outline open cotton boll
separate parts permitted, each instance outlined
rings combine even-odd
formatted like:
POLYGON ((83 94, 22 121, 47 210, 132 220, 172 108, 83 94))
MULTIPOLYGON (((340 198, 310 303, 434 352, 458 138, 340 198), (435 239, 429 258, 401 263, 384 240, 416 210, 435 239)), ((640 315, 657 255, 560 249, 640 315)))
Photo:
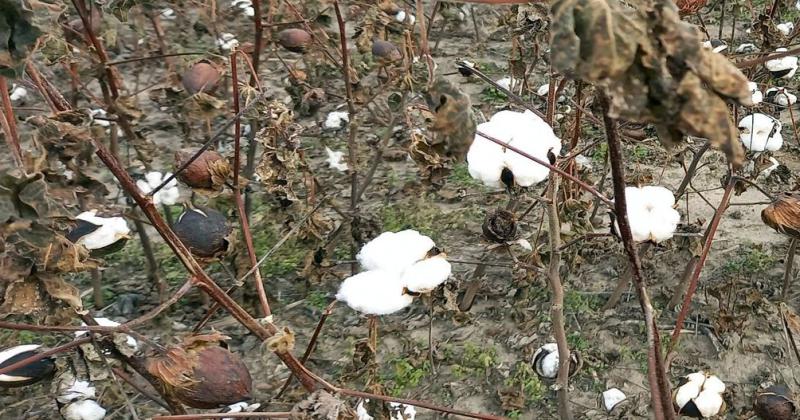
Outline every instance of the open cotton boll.
POLYGON ((757 105, 763 101, 763 95, 761 91, 759 89, 757 83, 753 82, 748 82, 748 89, 750 90, 751 94, 751 98, 753 105, 757 105))
POLYGON ((726 388, 725 384, 716 376, 712 375, 707 377, 703 383, 703 391, 711 391, 720 394, 724 393, 726 388))
POLYGON ((378 269, 400 271, 423 259, 426 255, 435 245, 434 241, 428 237, 414 230, 406 230, 398 232, 385 232, 363 246, 356 257, 362 267, 368 270, 378 269))
POLYGON ((407 13, 403 10, 399 10, 395 16, 395 20, 399 22, 404 23, 406 22, 410 25, 414 25, 415 23, 416 18, 413 14, 407 13))
POLYGON ((678 211, 670 207, 658 207, 649 212, 650 224, 650 240, 656 243, 659 243, 672 238, 680 221, 680 215, 678 211))
MULTIPOLYGON (((626 187, 625 191, 627 208, 627 214, 633 239, 638 242, 649 241, 659 243, 672 237, 680 220, 680 213, 672 207, 675 203, 675 198, 671 191, 663 187, 657 186, 646 186, 641 188, 635 187, 626 187)), ((615 231, 620 232, 618 223, 615 219, 613 227, 615 231)))
MULTIPOLYGON (((116 327, 122 324, 107 318, 99 317, 100 318, 95 318, 95 320, 99 326, 110 327, 116 327)), ((129 335, 126 335, 126 344, 134 350, 138 348, 138 342, 134 338, 129 335)), ((76 331, 74 335, 78 338, 89 333, 86 331, 76 331)), ((86 326, 86 324, 82 322, 82 326, 86 326)))
POLYGON ((537 89, 537 95, 543 97, 547 96, 549 93, 549 84, 544 84, 537 89))
POLYGON ((239 41, 237 40, 235 35, 231 33, 222 33, 216 41, 217 45, 224 50, 230 50, 239 45, 239 41))
POLYGON ((736 53, 753 53, 758 51, 758 49, 756 45, 752 43, 743 43, 738 46, 735 50, 736 53))
POLYGON ((348 112, 344 111, 333 111, 328 114, 323 124, 325 129, 334 130, 342 128, 345 124, 349 123, 349 116, 348 112))
POLYGON ((558 376, 559 362, 559 357, 556 343, 549 343, 541 347, 542 350, 550 352, 542 359, 539 366, 541 375, 547 378, 554 378, 558 376))
POLYGON ((344 152, 338 151, 334 151, 330 148, 326 147, 327 158, 326 161, 329 167, 336 170, 340 172, 344 172, 348 170, 348 165, 343 160, 344 152))
POLYGON ((91 210, 80 214, 75 218, 101 227, 92 232, 79 238, 76 243, 84 245, 89 250, 101 249, 129 236, 130 231, 124 218, 120 217, 112 217, 106 218, 96 216, 97 210, 91 210))
POLYGON ((356 408, 356 412, 357 418, 359 420, 374 420, 374 417, 370 415, 369 414, 365 406, 365 401, 361 400, 363 401, 360 401, 356 408))
POLYGON ((774 87, 768 89, 765 93, 765 98, 767 102, 781 106, 787 107, 795 104, 797 100, 797 96, 793 94, 786 89, 781 87, 774 87))
POLYGON ((10 94, 10 99, 12 102, 21 100, 27 96, 27 90, 22 86, 18 86, 20 85, 13 84, 12 87, 10 94))
MULTIPOLYGON (((152 197, 154 204, 159 205, 159 204, 172 205, 176 204, 180 197, 180 193, 176 178, 172 178, 164 187, 157 192, 152 197)), ((145 180, 137 180, 136 185, 144 194, 148 194, 163 182, 163 180, 171 176, 171 173, 162 174, 161 172, 155 171, 145 174, 145 180)))
POLYGON ((604 408, 609 412, 613 410, 617 405, 626 400, 626 395, 620 390, 616 388, 610 388, 602 393, 604 408))
MULTIPOLYGON (((672 207, 675 203, 675 198, 673 194, 669 189, 659 186, 645 186, 640 189, 645 206, 651 209, 658 207, 672 207)), ((630 193, 629 192, 628 188, 626 188, 626 194, 630 193)))
POLYGON ((344 302, 353 309, 362 313, 372 315, 387 315, 403 309, 412 303, 413 297, 404 293, 404 286, 400 281, 400 274, 396 272, 387 270, 372 270, 360 273, 345 279, 342 283, 336 296, 337 300, 344 302))
POLYGON ((700 386, 702 386, 706 379, 706 376, 704 371, 698 371, 685 376, 689 383, 690 382, 696 383, 700 386))
POLYGON ((448 279, 452 271, 451 265, 446 259, 444 254, 440 254, 420 261, 405 269, 401 277, 401 282, 408 290, 418 293, 426 293, 433 290, 448 279))
POLYGON ((724 402, 721 394, 713 391, 703 390, 698 396, 694 398, 694 403, 703 418, 709 418, 717 415, 720 411, 724 402))
POLYGON ((65 420, 100 420, 105 417, 106 411, 103 407, 98 404, 95 400, 88 399, 86 400, 76 401, 68 404, 60 410, 65 420))
POLYGON ((781 132, 782 126, 778 120, 768 115, 759 113, 744 116, 738 123, 738 128, 740 132, 740 140, 747 149, 754 152, 773 151, 779 150, 783 144, 783 140, 781 132))
POLYGON ((683 407, 690 401, 698 396, 701 390, 701 384, 694 382, 689 382, 679 387, 675 395, 675 402, 678 407, 683 407))
MULTIPOLYGON (((472 177, 491 187, 500 187, 503 168, 508 169, 513 175, 514 183, 522 187, 528 187, 546 179, 550 169, 507 148, 493 142, 476 133, 475 138, 467 155, 468 167, 472 177)), ((503 111, 498 112, 487 122, 478 125, 478 131, 519 149, 543 161, 549 161, 548 154, 558 155, 561 150, 561 141, 553 132, 551 127, 531 111, 527 110, 525 112, 503 111)))
POLYGON ((717 39, 712 39, 703 42, 703 47, 710 50, 715 53, 719 53, 723 51, 729 47, 723 40, 717 39))
MULTIPOLYGON (((793 77, 797 70, 798 64, 798 57, 794 56, 789 56, 785 57, 770 60, 765 63, 765 66, 772 76, 778 78, 783 78, 787 79, 793 77)), ((779 48, 774 52, 787 52, 787 48, 779 48)))
POLYGON ((776 29, 782 34, 785 36, 789 36, 792 32, 794 29, 794 24, 791 22, 786 22, 776 25, 776 29))
POLYGON ((415 406, 398 403, 390 402, 389 405, 392 412, 391 420, 415 420, 416 416, 416 411, 415 406))
POLYGON ((510 77, 504 77, 498 80, 497 79, 496 84, 503 88, 507 90, 512 90, 512 88, 516 87, 519 81, 510 77))

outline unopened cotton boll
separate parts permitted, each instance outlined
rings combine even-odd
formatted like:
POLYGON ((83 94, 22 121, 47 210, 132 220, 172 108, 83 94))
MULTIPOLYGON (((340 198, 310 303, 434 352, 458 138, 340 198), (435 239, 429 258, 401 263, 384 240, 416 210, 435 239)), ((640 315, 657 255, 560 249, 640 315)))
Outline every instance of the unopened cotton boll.
MULTIPOLYGON (((533 161, 476 133, 475 138, 467 154, 468 168, 472 177, 491 187, 500 187, 503 180, 503 172, 506 168, 513 176, 513 182, 518 186, 527 187, 538 183, 546 179, 549 173, 549 168, 533 161)), ((523 112, 500 111, 488 121, 478 125, 478 131, 514 147, 545 162, 549 161, 549 154, 558 155, 561 150, 561 142, 549 125, 531 111, 527 110, 523 112)))
POLYGON ((759 113, 744 116, 738 123, 738 128, 740 132, 740 139, 746 149, 754 152, 773 151, 779 150, 783 144, 783 140, 781 132, 782 126, 778 120, 768 115, 759 113))
POLYGON ((106 413, 106 409, 99 405, 95 400, 89 399, 71 402, 60 410, 65 420, 100 420, 104 418, 106 413))
POLYGON ((405 230, 398 232, 385 232, 363 246, 356 257, 363 268, 367 270, 388 270, 400 272, 418 261, 422 260, 435 245, 432 239, 414 230, 405 230))
POLYGON ((763 94, 762 93, 759 89, 757 84, 754 82, 748 82, 748 89, 750 90, 751 94, 751 98, 753 105, 756 105, 762 102, 763 98, 763 94))
POLYGON ((451 264, 446 259, 444 254, 437 255, 420 261, 405 269, 401 277, 401 282, 408 290, 418 293, 428 293, 443 283, 450 277, 452 270, 451 264))
POLYGON ((362 313, 370 315, 387 315, 402 310, 413 302, 413 297, 404 292, 404 287, 400 280, 400 274, 394 271, 384 270, 373 270, 360 273, 345 279, 340 286, 336 299, 345 303, 353 309, 362 313))
MULTIPOLYGON (((173 177, 165 186, 153 195, 152 199, 154 204, 175 205, 180 197, 180 192, 178 188, 177 179, 173 177)), ((145 180, 137 180, 136 185, 144 194, 148 194, 163 182, 163 180, 171 176, 171 173, 162 174, 161 172, 155 171, 145 174, 145 180)))
MULTIPOLYGON (((797 70, 798 64, 798 57, 794 56, 788 56, 770 60, 765 63, 765 66, 774 78, 783 78, 787 79, 793 77, 797 70)), ((779 48, 774 51, 779 53, 789 51, 785 48, 779 48)))
POLYGON ((334 130, 342 128, 345 124, 349 123, 349 116, 348 112, 342 111, 333 111, 328 114, 323 125, 325 129, 334 130))

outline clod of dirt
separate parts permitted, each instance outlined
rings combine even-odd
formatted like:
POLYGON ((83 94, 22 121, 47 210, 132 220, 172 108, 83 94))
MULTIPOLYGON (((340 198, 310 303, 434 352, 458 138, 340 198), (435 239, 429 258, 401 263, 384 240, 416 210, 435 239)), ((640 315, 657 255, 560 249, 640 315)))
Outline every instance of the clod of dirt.
POLYGON ((193 95, 200 92, 209 92, 214 90, 219 82, 221 75, 217 67, 206 59, 196 63, 183 74, 182 83, 187 92, 193 95))
POLYGON ((517 226, 516 219, 513 213, 503 209, 496 209, 492 212, 487 214, 482 225, 482 230, 485 237, 492 242, 503 243, 513 240, 517 233, 517 226))
POLYGON ((230 246, 230 236, 232 229, 223 214, 211 208, 201 207, 193 209, 188 209, 180 215, 173 229, 181 241, 189 248, 193 255, 203 258, 216 258, 227 252, 230 246))
POLYGON ((309 45, 311 44, 312 38, 311 34, 302 29, 296 28, 288 28, 278 33, 278 43, 283 47, 289 51, 297 53, 303 53, 307 50, 309 45))
POLYGON ((372 54, 381 65, 385 65, 391 63, 396 62, 402 59, 402 54, 398 48, 392 42, 381 40, 374 40, 372 47, 372 54))
POLYGON ((205 409, 216 408, 251 399, 252 380, 247 368, 239 356, 222 347, 220 343, 229 338, 218 333, 186 337, 180 345, 168 348, 165 354, 148 358, 144 363, 148 372, 158 378, 167 393, 175 396, 183 403, 191 407, 205 409))
MULTIPOLYGON (((214 176, 219 166, 229 166, 227 162, 222 155, 215 151, 206 150, 184 170, 177 175, 178 179, 193 188, 213 188, 215 184, 214 180, 214 176)), ((197 151, 191 148, 185 148, 175 152, 175 166, 176 170, 183 166, 197 151)))
POLYGON ((763 390, 757 392, 754 407, 756 413, 762 420, 788 420, 794 418, 794 413, 796 409, 791 390, 784 385, 773 385, 763 390))

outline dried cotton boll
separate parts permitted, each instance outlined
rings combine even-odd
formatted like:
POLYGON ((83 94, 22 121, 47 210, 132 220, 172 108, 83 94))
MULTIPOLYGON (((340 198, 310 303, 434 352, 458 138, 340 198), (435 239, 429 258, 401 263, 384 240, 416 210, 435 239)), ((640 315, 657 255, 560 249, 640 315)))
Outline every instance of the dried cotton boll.
POLYGON ((515 238, 517 231, 517 226, 515 214, 506 210, 498 208, 486 215, 482 228, 483 235, 489 240, 496 243, 507 243, 515 238))
POLYGON ((193 95, 202 92, 209 92, 214 90, 217 86, 221 77, 221 73, 217 67, 209 61, 205 60, 201 60, 193 65, 185 71, 182 77, 182 83, 187 92, 193 95))
POLYGON ((207 207, 188 208, 180 217, 173 226, 174 231, 184 245, 189 248, 192 254, 201 258, 217 258, 226 253, 230 247, 230 236, 232 229, 224 215, 218 211, 207 207))
MULTIPOLYGON (((52 376, 55 366, 52 358, 47 357, 31 363, 23 367, 12 370, 4 374, 0 374, 0 388, 6 388, 26 386, 35 383, 52 376)), ((40 353, 41 345, 34 344, 16 346, 4 349, 0 353, 0 370, 40 353)))
POLYGON ((278 42, 282 47, 291 52, 298 53, 304 53, 311 44, 312 38, 311 34, 304 30, 297 28, 290 28, 282 30, 278 34, 278 42))
POLYGON ((401 271, 426 257, 429 251, 435 247, 434 240, 414 230, 405 230, 398 232, 384 232, 374 239, 365 244, 356 256, 362 267, 367 270, 384 270, 401 271))
POLYGON ((797 96, 791 93, 787 89, 780 87, 774 87, 768 89, 765 93, 765 100, 769 103, 775 104, 780 106, 787 107, 795 104, 797 100, 797 96))
MULTIPOLYGON (((798 64, 798 57, 792 56, 785 56, 787 57, 778 58, 770 60, 765 63, 765 66, 773 77, 778 78, 788 79, 793 77, 797 70, 798 64)), ((787 48, 779 48, 774 52, 787 52, 787 48)))
POLYGON ((756 105, 762 102, 763 98, 763 94, 762 93, 759 89, 757 84, 754 82, 748 82, 748 89, 750 90, 751 94, 751 98, 753 105, 756 105))
POLYGON ((432 291, 450 277, 452 270, 451 264, 446 259, 446 254, 442 253, 418 262, 409 267, 404 270, 400 282, 410 291, 416 293, 427 293, 432 291))
POLYGON ((82 213, 76 216, 76 227, 66 234, 66 238, 72 242, 84 246, 96 256, 103 255, 117 251, 122 248, 130 237, 130 230, 124 218, 120 217, 101 217, 97 216, 97 210, 92 210, 82 213))
MULTIPOLYGON (((521 187, 529 187, 546 179, 549 173, 548 168, 487 139, 476 133, 475 138, 467 154, 468 168, 472 177, 491 187, 500 187, 503 183, 510 187, 509 182, 521 187), (504 177, 509 171, 511 175, 511 182, 504 177)), ((558 155, 561 150, 561 141, 553 132, 551 127, 540 118, 527 109, 525 112, 503 111, 497 113, 487 122, 478 125, 478 131, 519 149, 526 153, 546 162, 554 155, 558 155)))
POLYGON ((754 405, 754 409, 759 418, 766 420, 788 420, 793 419, 796 409, 791 390, 784 385, 772 385, 764 390, 757 392, 754 405))
MULTIPOLYGON (((178 179, 193 188, 209 189, 215 186, 214 174, 225 172, 223 167, 227 165, 227 162, 221 154, 212 150, 206 150, 196 159, 177 175, 178 179)), ((185 148, 175 152, 174 159, 174 165, 176 169, 180 168, 195 154, 197 150, 192 148, 185 148)))
POLYGON ((370 315, 387 315, 402 310, 413 302, 413 297, 404 292, 405 287, 400 280, 399 272, 378 269, 359 273, 344 280, 340 286, 336 299, 345 303, 353 309, 359 312, 370 315))
POLYGON ((781 133, 782 125, 778 120, 768 115, 759 113, 744 116, 738 123, 738 127, 740 134, 740 140, 746 149, 754 152, 773 151, 779 150, 782 146, 783 142, 783 138, 781 133))
POLYGON ((383 65, 384 65, 402 60, 402 54, 396 45, 388 41, 376 39, 373 42, 371 50, 372 54, 376 61, 383 65))
MULTIPOLYGON (((180 191, 179 191, 176 178, 172 178, 165 186, 153 195, 152 199, 154 204, 158 205, 162 204, 167 205, 175 205, 180 197, 180 191)), ((136 181, 136 185, 144 194, 148 194, 163 182, 163 180, 171 176, 171 173, 162 174, 161 172, 155 171, 145 174, 145 179, 136 181)))

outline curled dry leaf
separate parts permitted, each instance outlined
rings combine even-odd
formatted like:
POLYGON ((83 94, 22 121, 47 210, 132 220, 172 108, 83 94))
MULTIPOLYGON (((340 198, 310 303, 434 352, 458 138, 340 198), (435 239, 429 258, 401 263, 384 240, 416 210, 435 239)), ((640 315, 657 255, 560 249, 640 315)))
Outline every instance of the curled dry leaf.
POLYGON ((553 66, 566 76, 603 86, 611 98, 611 117, 654 124, 664 145, 670 147, 682 141, 684 135, 703 137, 725 152, 730 162, 736 166, 742 164, 744 153, 737 139, 736 123, 729 116, 726 101, 730 100, 742 105, 751 105, 745 76, 725 57, 702 48, 700 32, 695 26, 680 19, 676 6, 671 1, 643 4, 634 9, 615 1, 587 0, 558 0, 551 6, 552 26, 551 37, 553 66))
POLYGON ((274 101, 268 104, 265 113, 267 117, 264 128, 256 134, 256 139, 265 147, 255 172, 265 188, 286 204, 297 201, 297 196, 294 191, 295 185, 303 183, 303 177, 307 170, 307 164, 298 139, 302 127, 294 122, 293 113, 282 103, 274 101))

